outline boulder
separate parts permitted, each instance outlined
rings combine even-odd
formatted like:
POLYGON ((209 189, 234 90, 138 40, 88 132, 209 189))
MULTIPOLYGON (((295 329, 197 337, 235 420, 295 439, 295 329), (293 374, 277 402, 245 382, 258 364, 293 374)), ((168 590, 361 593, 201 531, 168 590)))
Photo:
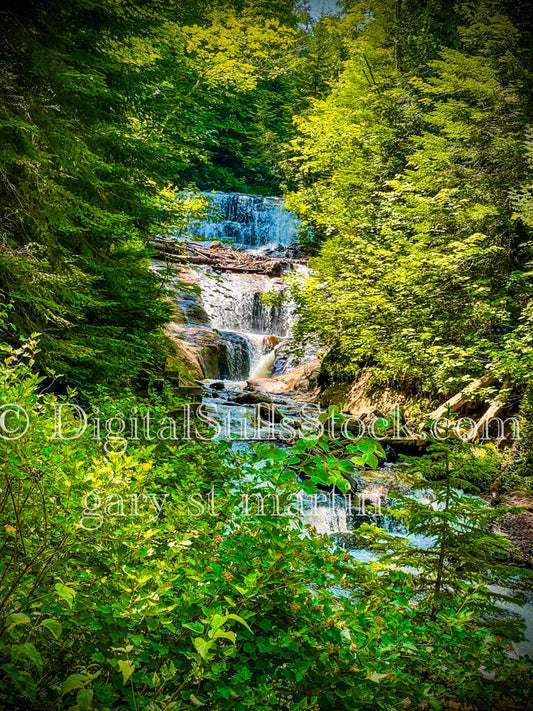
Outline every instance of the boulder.
POLYGON ((362 371, 357 380, 343 392, 329 393, 329 389, 325 390, 321 398, 321 404, 325 406, 332 404, 338 404, 344 412, 362 420, 366 418, 373 419, 379 417, 388 417, 398 404, 403 408, 408 408, 410 400, 406 393, 394 388, 373 388, 370 383, 371 375, 368 371, 362 371))
POLYGON ((259 404, 259 415, 262 421, 264 421, 267 423, 274 421, 276 423, 280 423, 283 419, 283 415, 278 408, 273 405, 268 404, 263 402, 259 404))
POLYGON ((285 270, 285 266, 284 262, 280 261, 276 261, 266 266, 265 271, 266 275, 272 278, 277 277, 281 277, 285 270))
POLYGON ((204 328, 186 327, 176 323, 168 323, 165 329, 166 333, 173 342, 177 359, 184 364, 196 379, 213 378, 220 378, 219 364, 224 351, 224 343, 221 337, 217 332, 204 328))
POLYGON ((316 359, 303 364, 286 373, 270 378, 260 378, 250 379, 246 382, 248 388, 263 394, 276 395, 286 393, 295 392, 299 393, 299 398, 303 401, 309 401, 315 398, 319 394, 315 384, 316 376, 320 366, 320 361, 316 359))
POLYGON ((272 402, 271 398, 261 393, 253 391, 246 391, 237 394, 232 400, 237 404, 257 404, 261 403, 266 404, 271 404, 272 402))

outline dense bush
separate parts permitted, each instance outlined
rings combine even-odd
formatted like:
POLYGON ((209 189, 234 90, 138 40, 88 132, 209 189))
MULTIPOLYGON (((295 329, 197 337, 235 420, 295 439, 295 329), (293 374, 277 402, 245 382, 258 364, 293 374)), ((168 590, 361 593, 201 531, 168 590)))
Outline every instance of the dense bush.
MULTIPOLYGON (((356 469, 353 461, 328 454, 328 443, 302 441, 289 452, 264 444, 254 456, 230 457, 227 445, 193 442, 130 442, 125 453, 116 453, 118 440, 105 444, 88 436, 68 440, 54 439, 54 407, 62 403, 55 395, 39 393, 40 379, 33 370, 36 342, 29 341, 17 351, 7 351, 0 375, 0 406, 18 403, 29 413, 29 431, 17 440, 1 440, 0 524, 3 532, 1 594, 0 697, 4 709, 189 709, 194 706, 216 709, 389 709, 398 704, 413 708, 441 708, 446 699, 462 699, 489 710, 498 698, 526 699, 530 691, 527 681, 528 665, 508 658, 506 637, 490 634, 476 614, 480 590, 461 588, 445 600, 436 617, 422 604, 416 604, 416 577, 395 567, 385 576, 335 547, 330 539, 305 528, 292 505, 300 485, 296 473, 303 470, 321 484, 337 480, 341 470, 356 469), (243 493, 277 495, 282 515, 266 504, 264 517, 244 507, 243 493), (214 491, 214 515, 206 508, 201 516, 198 495, 214 491), (103 521, 95 492, 109 499, 103 521), (142 494, 156 495, 161 512, 142 498, 142 494), (139 515, 132 515, 131 502, 136 494, 139 515), (117 493, 127 502, 122 512, 117 493)), ((101 406, 101 416, 117 414, 118 405, 130 416, 134 404, 131 398, 101 406)), ((80 426, 70 410, 64 413, 63 432, 73 437, 80 426)), ((15 430, 25 423, 12 414, 6 419, 7 429, 15 430)), ((168 401, 149 403, 161 415, 169 411, 168 401)), ((360 445, 369 458, 372 443, 360 445)))

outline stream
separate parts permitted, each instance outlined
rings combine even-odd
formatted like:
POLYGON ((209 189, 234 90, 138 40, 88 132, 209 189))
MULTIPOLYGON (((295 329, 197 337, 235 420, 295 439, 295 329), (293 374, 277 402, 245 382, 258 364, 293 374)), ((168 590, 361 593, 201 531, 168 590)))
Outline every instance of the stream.
MULTIPOLYGON (((234 437, 233 449, 245 449, 251 446, 250 440, 264 438, 266 433, 259 431, 255 438, 242 432, 243 420, 253 428, 251 413, 255 395, 246 386, 249 378, 268 378, 285 373, 317 356, 311 349, 298 359, 292 355, 289 347, 294 317, 291 303, 287 299, 276 305, 263 303, 261 295, 268 292, 281 292, 284 288, 283 277, 269 277, 264 274, 221 272, 210 266, 200 265, 191 268, 193 272, 192 280, 199 288, 199 294, 176 297, 182 312, 192 314, 185 327, 185 340, 198 341, 198 328, 203 329, 221 339, 217 358, 205 367, 203 402, 217 412, 217 418, 223 426, 223 438, 234 437)), ((213 206, 213 219, 196 227, 192 238, 202 239, 204 248, 212 241, 230 240, 235 248, 280 259, 297 254, 298 220, 284 206, 282 199, 231 193, 208 193, 213 206)), ((319 532, 330 536, 338 546, 348 551, 359 561, 374 560, 373 551, 354 547, 352 533, 363 521, 375 523, 394 535, 407 536, 419 546, 429 545, 429 539, 423 536, 413 537, 392 518, 360 511, 356 506, 357 494, 350 510, 347 506, 345 497, 330 494, 317 503, 308 502, 303 510, 303 520, 319 532)), ((376 491, 382 496, 394 491, 421 498, 429 493, 412 488, 412 480, 404 466, 386 464, 375 472, 364 472, 358 483, 371 500, 376 491)), ((515 644, 515 651, 533 656, 533 594, 523 607, 508 603, 501 604, 507 614, 518 614, 526 620, 525 641, 515 644)), ((270 396, 270 401, 286 421, 296 423, 301 403, 294 394, 270 396)), ((287 440, 272 424, 265 437, 284 446, 287 440)), ((290 270, 305 276, 308 270, 305 265, 290 265, 290 270)))

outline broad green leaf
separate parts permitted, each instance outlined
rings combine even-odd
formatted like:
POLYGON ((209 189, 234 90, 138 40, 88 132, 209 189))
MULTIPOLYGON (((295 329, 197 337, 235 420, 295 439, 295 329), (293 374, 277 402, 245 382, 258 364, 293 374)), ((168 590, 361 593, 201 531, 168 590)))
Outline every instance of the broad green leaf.
POLYGON ((205 638, 198 637, 193 640, 193 643, 198 652, 200 656, 204 661, 208 661, 209 651, 213 645, 213 641, 204 639, 205 638))
POLYGON ((60 622, 54 619, 45 619, 40 625, 51 631, 56 640, 60 638, 62 631, 62 626, 60 622))
POLYGON ((41 655, 32 643, 27 642, 19 646, 21 651, 27 658, 31 660, 38 670, 41 675, 43 672, 43 660, 41 655))
POLYGON ((37 688, 34 679, 26 672, 20 671, 18 668, 11 664, 3 664, 0 668, 8 675, 22 695, 35 702, 37 688))
POLYGON ((56 583, 55 588, 56 592, 60 597, 66 601, 70 608, 72 608, 73 601, 75 594, 75 590, 67 586, 62 583, 56 583))
POLYGON ((6 618, 7 630, 8 632, 16 626, 22 624, 31 624, 31 620, 29 616, 23 613, 13 613, 6 618))
POLYGON ((75 673, 69 676, 63 683, 61 689, 60 695, 63 696, 68 693, 74 690, 82 688, 91 680, 91 676, 84 674, 75 673))
POLYGON ((367 673, 367 678, 376 683, 378 683, 383 679, 387 677, 387 674, 384 674, 376 672, 370 672, 372 673, 367 673))
POLYGON ((227 618, 227 617, 223 616, 219 614, 215 614, 211 619, 210 623, 211 627, 212 630, 216 630, 223 625, 227 618))
POLYGON ((79 711, 89 711, 92 707, 93 691, 89 689, 82 689, 77 693, 76 701, 79 711))
POLYGON ((230 631, 224 631, 219 629, 214 633, 213 638, 213 639, 224 638, 230 640, 234 645, 236 642, 236 636, 234 632, 230 631))
POLYGON ((228 619, 233 619, 237 621, 246 627, 253 635, 253 632, 248 623, 241 617, 240 616, 233 613, 229 613, 227 616, 228 619))
POLYGON ((135 669, 135 664, 131 662, 122 660, 118 660, 118 666, 119 670, 122 674, 123 678, 123 684, 125 685, 130 678, 133 673, 135 669))

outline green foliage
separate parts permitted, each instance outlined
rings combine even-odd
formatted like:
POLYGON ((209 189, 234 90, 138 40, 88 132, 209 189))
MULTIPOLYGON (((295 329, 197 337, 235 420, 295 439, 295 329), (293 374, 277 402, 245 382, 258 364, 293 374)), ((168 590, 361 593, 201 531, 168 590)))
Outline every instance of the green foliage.
MULTIPOLYGON (((54 439, 54 406, 62 402, 51 394, 39 394, 39 378, 33 371, 36 343, 29 342, 17 352, 8 351, 1 370, 0 404, 16 402, 29 413, 29 431, 17 440, 0 440, 1 474, 0 525, 4 535, 2 550, 0 666, 0 700, 7 708, 144 709, 184 709, 204 705, 214 709, 387 709, 409 698, 412 708, 440 708, 452 698, 489 709, 503 697, 524 704, 529 692, 527 663, 507 657, 508 641, 476 616, 480 599, 447 573, 456 593, 444 593, 438 616, 423 614, 424 604, 413 605, 426 588, 417 586, 416 576, 401 569, 413 558, 412 553, 398 559, 398 569, 376 571, 334 547, 330 539, 304 527, 294 503, 301 486, 296 470, 321 483, 334 483, 347 465, 352 472, 361 463, 338 458, 325 440, 303 440, 287 452, 269 444, 260 446, 255 455, 230 455, 226 444, 201 443, 131 442, 126 453, 107 452, 92 438, 54 439), (116 496, 155 495, 164 507, 138 506, 138 516, 118 505, 116 496), (189 496, 213 492, 214 513, 207 505, 202 514, 189 496), (245 504, 260 497, 265 501, 264 514, 245 504)), ((461 544, 467 546, 464 577, 475 570, 467 545, 482 547, 483 562, 488 565, 494 539, 477 531, 485 514, 471 507, 476 517, 461 534, 461 544)), ((139 402, 100 402, 101 415, 131 414, 139 402)), ((377 442, 355 441, 352 454, 380 452, 377 442)), ((64 432, 72 435, 80 423, 65 413, 64 432)), ((445 519, 432 513, 434 535, 441 536, 445 519)), ((157 413, 168 412, 169 404, 163 400, 150 403, 157 413)), ((414 527, 422 516, 412 511, 408 521, 414 527)), ((446 510, 457 516, 455 497, 446 510)))
MULTIPOLYGON (((464 567, 442 576, 438 595, 426 595, 434 564, 430 551, 420 556, 397 545, 397 567, 376 569, 359 563, 302 524, 294 500, 301 486, 296 472, 319 484, 337 484, 340 473, 374 461, 360 462, 357 457, 381 452, 377 442, 358 441, 351 445, 352 460, 337 457, 338 443, 315 439, 303 440, 288 451, 262 444, 254 455, 230 455, 225 444, 131 442, 126 453, 107 452, 92 438, 61 439, 53 438, 55 396, 38 394, 39 380, 32 367, 37 343, 31 341, 17 352, 8 351, 1 370, 0 403, 16 402, 29 412, 29 432, 15 441, 0 440, 2 462, 0 524, 5 535, 1 553, 4 564, 1 585, 0 699, 6 707, 101 709, 186 709, 203 704, 215 709, 386 709, 409 698, 412 708, 440 707, 452 698, 492 709, 499 698, 525 700, 530 692, 527 682, 528 666, 505 655, 509 644, 496 627, 490 632, 478 613, 485 588, 480 584, 497 569, 491 556, 502 540, 481 532, 483 526, 502 512, 485 512, 450 492, 451 477, 446 478, 447 501, 442 512, 405 505, 397 514, 405 515, 414 531, 424 524, 444 547, 447 561, 459 555, 464 567), (156 495, 166 506, 139 508, 137 517, 116 504, 118 495, 156 495), (198 514, 198 494, 213 492, 214 509, 198 514), (439 602, 438 614, 424 614, 429 600, 439 602), (402 572, 404 564, 416 565, 425 575, 402 572), (469 551, 476 545, 477 564, 469 551)), ((98 404, 107 417, 121 410, 129 417, 134 400, 98 404)), ((75 433, 79 422, 65 414, 64 433, 75 433)), ((158 413, 169 412, 163 399, 151 403, 158 413)), ((420 461, 423 468, 437 464, 434 458, 420 461)))
MULTIPOLYGON (((364 529, 387 553, 381 565, 363 565, 302 522, 293 500, 302 489, 312 495, 325 487, 349 494, 361 469, 375 468, 384 453, 377 441, 355 440, 345 448, 328 436, 300 441, 287 451, 269 445, 240 456, 213 442, 134 439, 121 454, 121 437, 75 436, 81 422, 71 408, 64 413, 63 429, 71 438, 56 438, 57 406, 94 394, 92 415, 127 423, 134 416, 173 414, 182 403, 169 391, 141 402, 124 387, 142 371, 155 370, 165 354, 160 328, 168 317, 163 285, 149 269, 150 237, 172 229, 183 235, 206 208, 194 186, 276 192, 281 144, 292 136, 291 113, 299 110, 298 135, 286 155, 287 179, 297 188, 290 201, 318 237, 317 278, 297 293, 300 333, 316 333, 330 349, 324 367, 335 379, 350 378, 361 365, 375 366, 375 379, 398 379, 445 391, 487 369, 522 386, 529 378, 529 185, 521 155, 526 99, 520 32, 488 2, 476 13, 444 3, 346 3, 346 13, 324 18, 305 30, 293 0, 216 3, 70 0, 12 5, 1 13, 6 35, 0 63, 2 156, 0 271, 2 348, 0 409, 8 430, 29 424, 18 439, 0 438, 0 704, 4 708, 175 711, 203 707, 223 711, 442 708, 453 702, 490 710, 507 701, 524 708, 531 696, 530 663, 510 657, 510 630, 491 619, 495 594, 488 586, 518 573, 494 559, 510 548, 485 527, 505 513, 464 498, 454 486, 485 484, 491 458, 478 466, 446 446, 416 464, 434 492, 436 506, 405 500, 392 514, 433 541, 423 550, 371 527, 364 529), (58 370, 83 389, 50 392, 58 370), (123 387, 123 397, 110 400, 107 385, 123 387), (186 200, 174 200, 175 185, 187 193, 186 200)), ((344 418, 334 407, 320 421, 341 424, 344 418)))
MULTIPOLYGON (((309 112, 297 120, 298 137, 291 142, 286 167, 288 180, 298 184, 288 202, 317 235, 322 247, 312 263, 315 273, 304 288, 295 289, 300 319, 295 331, 303 338, 317 335, 327 350, 322 373, 333 381, 352 380, 363 366, 372 369, 374 383, 395 384, 431 395, 452 393, 488 370, 522 390, 531 371, 529 312, 531 293, 527 189, 515 194, 521 218, 510 209, 510 191, 520 189, 529 170, 524 156, 524 131, 527 119, 528 94, 524 83, 528 71, 520 31, 493 4, 482 4, 454 15, 463 25, 442 42, 437 55, 418 50, 417 38, 401 35, 404 62, 399 65, 393 49, 396 33, 392 7, 368 19, 356 37, 343 75, 327 99, 315 102, 309 112)), ((423 43, 435 36, 435 20, 428 17, 429 26, 421 28, 423 43)))
MULTIPOLYGON (((384 566, 383 573, 387 577, 389 566, 397 567, 399 561, 411 571, 416 592, 416 608, 420 615, 428 614, 433 619, 446 608, 455 608, 457 613, 466 608, 490 625, 486 615, 499 615, 498 601, 513 599, 511 591, 503 592, 501 586, 505 584, 512 588, 525 572, 509 563, 512 545, 504 536, 488 533, 493 523, 507 514, 518 512, 517 508, 489 507, 480 499, 465 495, 462 490, 471 488, 472 470, 474 462, 479 467, 479 460, 472 458, 471 445, 440 443, 428 446, 425 456, 408 459, 412 472, 420 476, 413 492, 420 491, 421 497, 405 496, 397 497, 389 513, 406 527, 413 540, 385 533, 374 526, 363 525, 357 533, 364 540, 369 538, 375 542, 373 547, 380 551, 380 564, 384 566)), ((512 623, 509 633, 512 637, 512 623)))
POLYGON ((187 211, 173 199, 173 185, 188 190, 193 186, 273 192, 278 181, 273 175, 277 145, 290 134, 291 98, 297 91, 289 74, 293 71, 297 16, 292 1, 277 3, 275 8, 203 6, 179 2, 120 3, 74 1, 9 5, 1 14, 5 32, 0 69, 1 205, 0 289, 14 305, 13 319, 17 332, 27 336, 34 331, 42 334, 41 366, 65 373, 67 380, 86 389, 96 382, 122 387, 143 371, 157 369, 165 355, 160 328, 170 315, 157 276, 149 270, 150 240, 156 234, 187 231, 187 211))

